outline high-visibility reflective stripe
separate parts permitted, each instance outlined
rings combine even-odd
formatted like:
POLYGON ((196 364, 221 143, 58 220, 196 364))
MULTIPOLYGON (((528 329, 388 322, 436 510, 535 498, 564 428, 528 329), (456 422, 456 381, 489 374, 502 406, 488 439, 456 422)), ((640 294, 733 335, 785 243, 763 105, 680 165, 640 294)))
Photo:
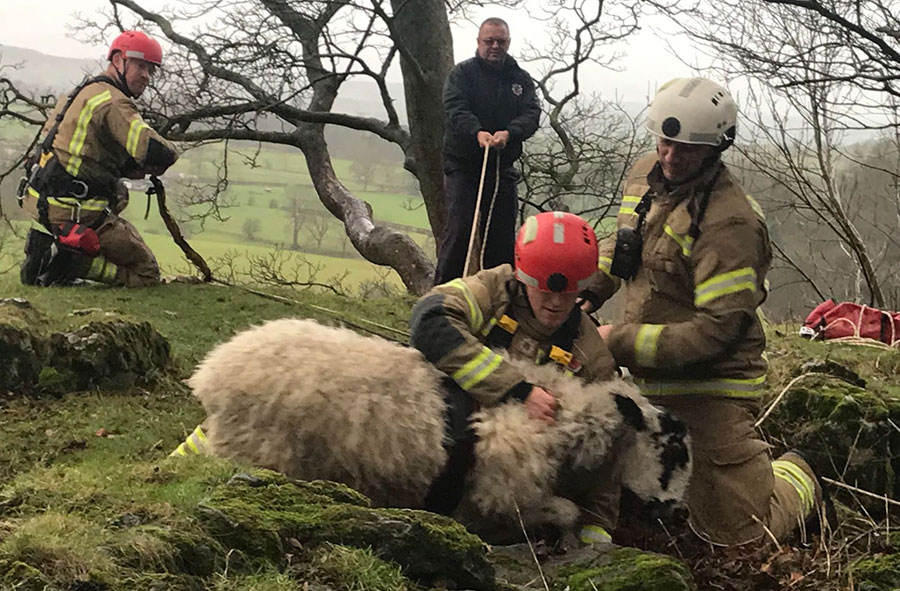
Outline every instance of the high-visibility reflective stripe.
POLYGON ((757 216, 763 220, 765 220, 765 215, 763 210, 761 206, 757 200, 747 193, 746 198, 752 209, 757 216))
POLYGON ((470 328, 474 331, 479 331, 484 322, 481 310, 474 296, 468 286, 460 279, 455 279, 445 284, 461 291, 466 302, 469 308, 470 318, 471 323, 470 328))
POLYGON ((481 332, 482 336, 489 334, 493 327, 497 325, 498 321, 496 318, 491 318, 485 325, 481 332))
POLYGON ((66 168, 67 172, 73 176, 77 176, 82 162, 81 153, 84 147, 88 127, 95 111, 98 106, 106 102, 111 100, 111 92, 107 90, 93 97, 86 102, 81 111, 78 118, 75 131, 71 139, 68 147, 68 151, 70 155, 66 168))
POLYGON ((598 267, 601 271, 607 275, 611 275, 610 271, 611 267, 612 259, 609 257, 600 256, 598 260, 598 267))
POLYGON ((630 215, 636 215, 635 207, 641 200, 641 196, 624 195, 622 203, 619 209, 619 215, 625 214, 630 215))
POLYGON ((694 302, 695 306, 701 306, 713 300, 723 296, 745 290, 755 293, 758 289, 756 271, 750 267, 746 267, 714 276, 698 285, 695 289, 695 295, 694 302))
POLYGON ((741 379, 722 378, 713 380, 699 380, 661 381, 638 378, 635 380, 643 394, 650 396, 678 395, 687 394, 706 394, 740 398, 757 397, 764 391, 766 377, 765 374, 755 378, 741 379))
POLYGON ((642 324, 638 330, 635 340, 635 360, 637 365, 643 367, 655 367, 659 336, 665 325, 649 324, 642 324))
POLYGON ((126 150, 135 160, 141 132, 145 129, 149 129, 150 126, 143 121, 139 116, 138 118, 133 119, 130 125, 126 143, 126 150))
POLYGON ((194 430, 170 455, 170 457, 177 456, 186 456, 189 454, 196 454, 201 455, 210 453, 208 441, 201 427, 197 426, 194 430))
MULTIPOLYGON (((80 201, 71 197, 48 197, 48 203, 54 206, 75 209, 80 202, 82 211, 104 211, 108 206, 108 200, 101 198, 88 199, 80 201)), ((36 199, 40 198, 39 193, 30 186, 27 190, 30 196, 36 199)))
POLYGON ((481 382, 497 368, 502 363, 503 357, 486 347, 482 347, 481 352, 455 372, 451 376, 463 389, 468 390, 481 382))
POLYGON ((683 235, 677 234, 667 223, 664 227, 664 232, 675 240, 675 242, 681 247, 683 255, 690 258, 692 247, 694 243, 694 238, 689 235, 683 235))
POLYGON ((811 511, 815 502, 815 485, 811 477, 807 474, 797 465, 789 461, 783 460, 776 460, 772 462, 773 472, 775 476, 790 483, 796 490, 800 499, 805 512, 811 511))
POLYGON ((115 279, 117 271, 117 266, 109 261, 103 256, 96 256, 92 262, 86 278, 104 283, 113 283, 115 279))
POLYGON ((612 539, 610 534, 602 527, 594 525, 584 525, 580 532, 580 541, 585 544, 602 543, 611 543, 612 539))

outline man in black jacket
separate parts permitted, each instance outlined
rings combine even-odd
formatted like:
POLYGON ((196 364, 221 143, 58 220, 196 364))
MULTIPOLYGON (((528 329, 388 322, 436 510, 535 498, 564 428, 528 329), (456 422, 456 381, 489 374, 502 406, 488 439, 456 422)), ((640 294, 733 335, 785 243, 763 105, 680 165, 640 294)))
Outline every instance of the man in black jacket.
MULTIPOLYGON (((445 87, 444 100, 447 122, 444 149, 446 220, 439 253, 435 283, 441 284, 462 276, 476 204, 485 147, 491 148, 486 170, 480 216, 480 234, 486 241, 481 268, 489 268, 505 263, 512 263, 515 238, 515 222, 518 204, 516 189, 518 173, 512 166, 522 153, 522 142, 534 134, 539 124, 540 108, 532 79, 507 53, 510 40, 508 24, 498 17, 484 20, 479 30, 477 55, 456 65, 450 73, 445 87), (496 188, 495 203, 490 206, 496 188)), ((480 252, 471 254, 476 260, 480 252)))

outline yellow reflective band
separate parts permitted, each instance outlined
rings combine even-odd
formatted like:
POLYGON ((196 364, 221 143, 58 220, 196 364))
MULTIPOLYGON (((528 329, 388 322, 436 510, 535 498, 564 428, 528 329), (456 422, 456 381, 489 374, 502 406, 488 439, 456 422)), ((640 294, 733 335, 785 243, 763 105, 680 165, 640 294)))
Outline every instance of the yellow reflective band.
POLYGON ((455 279, 445 284, 461 291, 469 309, 470 328, 474 331, 479 331, 483 324, 483 317, 480 309, 474 296, 466 283, 460 279, 455 279))
POLYGON ((149 126, 139 116, 132 120, 130 125, 126 143, 126 149, 129 155, 130 155, 137 160, 137 150, 139 143, 140 135, 144 129, 149 129, 149 126))
POLYGON ((177 456, 186 456, 190 453, 195 454, 206 454, 210 452, 207 438, 202 430, 201 426, 197 426, 194 430, 170 455, 170 457, 177 456))
POLYGON ((488 335, 493 328, 493 327, 497 325, 498 323, 497 319, 491 318, 484 326, 481 332, 482 336, 488 335))
POLYGON ((695 306, 701 306, 719 297, 744 290, 754 293, 757 291, 757 273, 752 267, 746 267, 714 276, 698 285, 695 289, 695 295, 694 302, 695 306))
POLYGON ((664 325, 650 324, 642 324, 638 330, 635 340, 635 361, 638 366, 645 367, 655 367, 659 336, 664 328, 664 325))
POLYGON ((641 200, 640 196, 625 195, 623 198, 622 203, 619 209, 619 215, 625 214, 628 215, 636 215, 635 207, 641 200))
POLYGON ((809 512, 813 508, 815 501, 815 486, 810 476, 803 471, 800 467, 790 461, 782 460, 776 460, 772 462, 773 472, 775 476, 789 482, 795 489, 800 497, 801 503, 805 512, 809 512))
POLYGON ((598 260, 598 269, 607 275, 611 275, 610 271, 611 267, 612 259, 609 257, 600 256, 598 260))
POLYGON ((571 362, 573 358, 573 354, 555 345, 553 345, 550 350, 549 354, 549 358, 558 363, 564 366, 568 366, 571 362))
POLYGON ((584 525, 580 532, 580 541, 585 544, 602 543, 611 543, 612 539, 610 534, 602 527, 594 525, 584 525))
POLYGON ((651 396, 659 396, 693 394, 707 394, 738 398, 758 397, 763 391, 765 386, 766 374, 754 378, 746 379, 736 379, 724 378, 712 380, 684 380, 668 382, 636 378, 636 382, 644 395, 651 396))
POLYGON ((107 90, 88 100, 83 107, 79 115, 75 131, 68 146, 68 151, 70 155, 69 160, 66 167, 66 171, 73 176, 77 176, 82 162, 81 153, 84 147, 88 127, 95 111, 98 106, 106 102, 111 100, 111 92, 107 90))
POLYGON ((482 347, 481 352, 451 375, 452 377, 463 389, 467 390, 473 387, 482 381, 496 369, 502 361, 502 357, 486 347, 482 347))
MULTIPOLYGON (((86 199, 80 201, 72 197, 47 197, 48 204, 58 207, 76 209, 80 203, 82 211, 104 211, 108 206, 108 201, 103 198, 86 199)), ((40 199, 40 195, 33 187, 28 187, 27 191, 30 196, 36 199, 40 199)))
POLYGON ((681 248, 685 257, 690 257, 692 251, 692 247, 694 243, 694 238, 689 235, 678 235, 667 223, 664 227, 664 232, 675 240, 675 241, 681 248))
POLYGON ((763 210, 761 206, 757 200, 747 193, 746 198, 751 207, 754 212, 760 219, 765 220, 765 215, 763 210))

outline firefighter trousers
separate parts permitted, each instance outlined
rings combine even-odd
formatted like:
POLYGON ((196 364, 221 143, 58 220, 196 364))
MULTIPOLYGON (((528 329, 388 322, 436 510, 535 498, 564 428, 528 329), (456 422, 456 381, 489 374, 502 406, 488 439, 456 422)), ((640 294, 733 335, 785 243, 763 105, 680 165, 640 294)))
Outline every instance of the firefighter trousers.
POLYGON ((737 545, 772 537, 780 541, 791 535, 822 502, 822 493, 811 467, 797 454, 787 453, 773 462, 769 450, 769 445, 760 439, 755 428, 755 403, 705 395, 650 397, 653 404, 668 409, 686 424, 691 438, 693 470, 687 496, 691 526, 698 535, 710 542, 721 545, 737 545))
MULTIPOLYGON (((152 286, 160 283, 160 271, 158 263, 153 253, 144 241, 134 225, 111 211, 96 230, 100 246, 98 257, 105 257, 106 262, 115 266, 105 265, 109 269, 114 269, 113 273, 105 273, 102 278, 90 277, 111 285, 131 287, 152 286)), ((52 225, 57 226, 73 219, 73 209, 50 204, 48 216, 52 225)), ((90 211, 81 213, 80 222, 92 226, 103 212, 90 211)), ((25 200, 23 207, 32 215, 33 219, 38 220, 37 199, 32 197, 25 200)))

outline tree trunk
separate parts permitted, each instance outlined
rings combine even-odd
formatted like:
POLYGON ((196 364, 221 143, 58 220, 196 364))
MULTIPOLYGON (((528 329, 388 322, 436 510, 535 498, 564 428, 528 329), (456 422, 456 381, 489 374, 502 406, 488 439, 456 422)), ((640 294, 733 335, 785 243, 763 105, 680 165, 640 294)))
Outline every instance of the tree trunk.
POLYGON ((389 266, 395 269, 410 292, 421 296, 433 286, 434 266, 419 247, 409 236, 374 222, 369 204, 351 194, 338 180, 334 170, 325 140, 323 126, 316 124, 301 124, 298 128, 300 145, 319 198, 330 212, 344 223, 347 234, 357 251, 366 259, 376 264, 389 266))
POLYGON ((392 0, 394 37, 399 38, 400 60, 411 139, 409 152, 413 159, 407 158, 405 165, 418 179, 433 233, 438 243, 442 237, 445 217, 442 154, 445 123, 443 103, 443 85, 453 65, 452 38, 444 0, 392 0))

